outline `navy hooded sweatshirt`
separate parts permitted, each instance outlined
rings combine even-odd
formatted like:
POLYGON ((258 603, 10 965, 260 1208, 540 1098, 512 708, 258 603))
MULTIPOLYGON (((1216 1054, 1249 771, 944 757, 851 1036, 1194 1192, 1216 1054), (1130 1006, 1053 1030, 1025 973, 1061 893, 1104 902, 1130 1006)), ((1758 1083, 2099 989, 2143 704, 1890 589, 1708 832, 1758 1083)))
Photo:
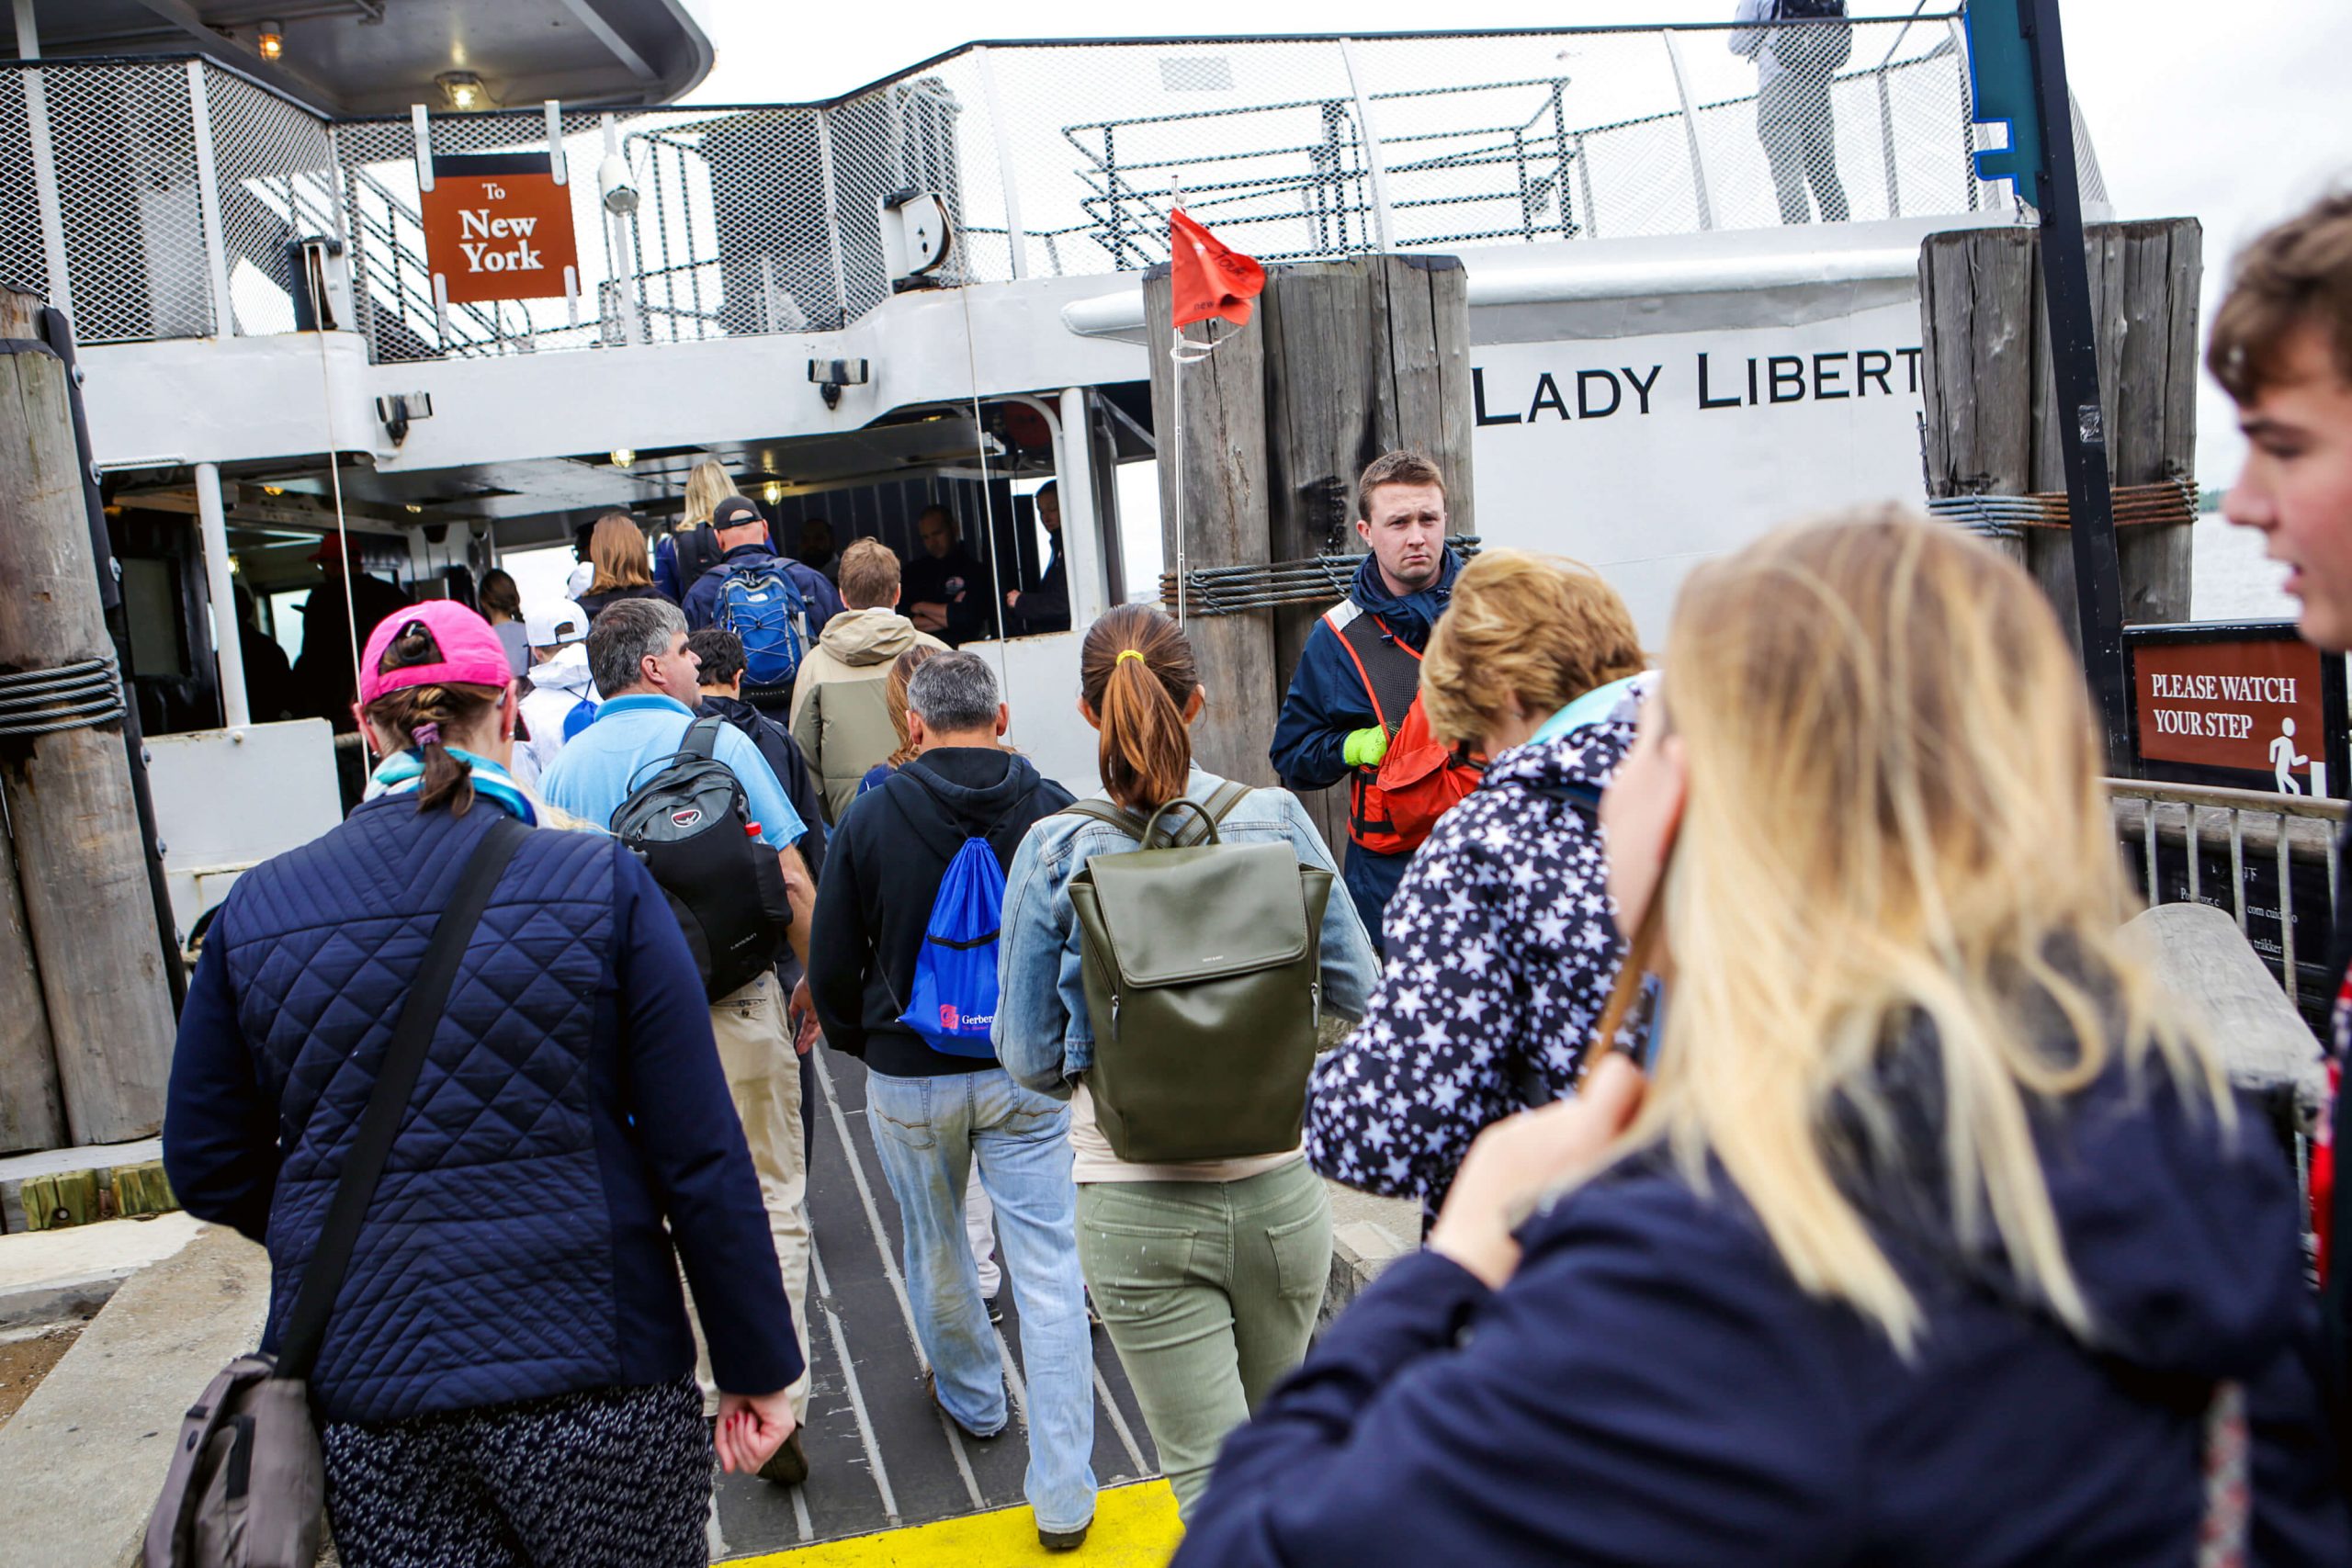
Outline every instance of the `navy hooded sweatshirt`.
POLYGON ((2315 1310, 2303 1279, 2294 1190, 2285 1157, 2258 1111, 2245 1108, 2232 1144, 2150 1071, 2110 1071, 2039 1134, 2067 1252, 2100 1328, 2096 1352, 2027 1306, 2006 1269, 1917 1216, 1872 1226, 1921 1303, 1927 1331, 1907 1362, 1871 1323, 1799 1289, 1733 1185, 1718 1171, 1704 1195, 1655 1155, 1628 1163, 1528 1222, 1519 1271, 1498 1292, 1434 1252, 1400 1260, 1337 1321, 1305 1364, 1229 1440, 1172 1568, 1424 1568, 1425 1564, 1796 1565, 2192 1564, 2204 1506, 2202 1427, 2215 1379, 2245 1384, 2250 1420, 2251 1562, 2340 1563, 2352 1557, 2313 1367, 2315 1310))
MULTIPOLYGON (((1295 791, 1320 789, 1343 782, 1351 771, 1343 755, 1347 735, 1378 722, 1352 658, 1328 622, 1318 619, 1310 631, 1281 710, 1270 749, 1270 761, 1284 786, 1295 791)), ((1417 652, 1424 649, 1434 622, 1444 612, 1463 562, 1450 547, 1443 552, 1440 579, 1430 587, 1402 598, 1391 592, 1374 557, 1366 554, 1357 570, 1348 598, 1365 613, 1376 615, 1393 637, 1417 652)), ((1413 856, 1409 853, 1381 854, 1351 843, 1344 859, 1342 877, 1377 947, 1383 942, 1382 913, 1413 856)))
POLYGON ((854 800, 837 824, 810 930, 811 995, 828 1045, 864 1059, 870 1070, 900 1077, 940 1076, 993 1068, 993 1059, 937 1053, 899 1020, 913 987, 916 964, 934 900, 950 863, 970 837, 984 837, 1006 867, 1034 822, 1072 803, 1070 793, 1039 774, 1027 759, 994 747, 937 749, 914 758, 854 800))

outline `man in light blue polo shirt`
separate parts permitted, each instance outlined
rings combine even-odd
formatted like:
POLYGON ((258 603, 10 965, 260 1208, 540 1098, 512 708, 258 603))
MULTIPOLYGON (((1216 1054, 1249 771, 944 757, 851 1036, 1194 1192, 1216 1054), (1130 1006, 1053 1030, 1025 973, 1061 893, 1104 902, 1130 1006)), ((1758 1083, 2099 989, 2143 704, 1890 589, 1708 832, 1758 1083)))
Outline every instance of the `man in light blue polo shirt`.
MULTIPOLYGON (((650 597, 611 603, 593 620, 586 643, 590 671, 605 699, 590 724, 568 742, 540 778, 540 794, 549 805, 597 824, 607 824, 641 771, 679 750, 699 699, 698 661, 686 649, 687 623, 675 604, 650 597)), ((805 1203, 807 1152, 800 1118, 801 1084, 785 999, 771 971, 710 1005, 711 1022, 727 1078, 757 1171, 796 1328, 806 1314, 810 1235, 805 1203)), ((796 848, 805 826, 754 743, 732 725, 718 727, 713 754, 741 784, 762 840, 778 851, 793 919, 787 941, 805 968, 814 886, 796 848)), ((761 1472, 765 1478, 789 1486, 806 1478, 807 1463, 797 1431, 761 1472)), ((797 1416, 806 1420, 808 1382, 806 1373, 791 1390, 797 1416)), ((805 1366, 808 1348, 805 1327, 798 1330, 805 1366)))

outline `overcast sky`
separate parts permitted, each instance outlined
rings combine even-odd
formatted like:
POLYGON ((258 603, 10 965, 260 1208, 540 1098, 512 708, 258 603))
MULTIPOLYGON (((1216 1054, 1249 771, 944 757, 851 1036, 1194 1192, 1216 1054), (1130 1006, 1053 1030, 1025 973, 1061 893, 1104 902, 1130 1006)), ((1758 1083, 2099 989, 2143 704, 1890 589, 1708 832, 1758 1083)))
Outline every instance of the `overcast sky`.
MULTIPOLYGON (((2335 181, 2352 179, 2352 122, 2344 72, 2352 55, 2352 6, 2338 0, 2233 0, 2226 7, 2179 0, 2064 0, 2069 72, 2120 217, 2196 216, 2204 222, 2208 313, 2232 253, 2260 229, 2335 181)), ((1015 8, 777 5, 775 0, 696 0, 718 55, 714 72, 689 102, 792 101, 832 96, 888 75, 975 37, 1062 39, 1156 35, 1183 29, 1184 8, 1111 7, 1097 0, 1028 0, 1015 8)), ((1260 0, 1238 33, 1410 30, 1428 28, 1523 28, 1728 19, 1734 0, 1451 0, 1442 7, 1396 0, 1353 0, 1346 6, 1260 0)), ((2199 483, 2222 486, 2235 472, 2240 446, 2229 426, 2229 404, 2208 383, 2199 411, 2199 483)), ((1891 0, 1854 0, 1854 17, 1905 16, 1917 7, 1891 0)))

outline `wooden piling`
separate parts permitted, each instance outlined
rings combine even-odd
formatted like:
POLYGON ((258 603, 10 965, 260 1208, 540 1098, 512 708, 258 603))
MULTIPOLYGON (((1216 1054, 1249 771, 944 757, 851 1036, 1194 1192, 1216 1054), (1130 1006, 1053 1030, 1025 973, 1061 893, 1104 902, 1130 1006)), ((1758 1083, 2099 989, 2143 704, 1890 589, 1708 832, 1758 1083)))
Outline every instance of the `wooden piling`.
MULTIPOLYGON (((2038 283, 2038 233, 2029 228, 1973 229, 1929 235, 1921 247, 1920 281, 1928 496, 2064 493, 2046 304, 2038 283)), ((2101 399, 2112 482, 2118 487, 2193 479, 2198 361, 2197 299, 2201 266, 2201 229, 2193 218, 2090 226, 2085 236, 2098 335, 2101 399)), ((2190 526, 2184 524, 2124 526, 2118 533, 2125 621, 2136 624, 2186 620, 2190 615, 2190 526)), ((2031 570, 2078 646, 2079 632, 2070 536, 2064 529, 2029 528, 2002 545, 2031 570)))
MULTIPOLYGON (((14 837, 24 911, 47 1009, 68 1135, 74 1143, 106 1143, 153 1134, 160 1126, 174 1025, 119 723, 0 740, 0 784, 14 837)), ((52 354, 37 351, 0 355, 0 672, 49 668, 115 655, 100 605, 63 366, 52 354)), ((0 322, 15 339, 27 337, 28 299, 17 296, 0 304, 0 322)))
POLYGON ((52 1039, 23 906, 13 843, 5 830, 0 830, 0 995, 9 999, 0 1010, 0 1154, 51 1148, 68 1143, 52 1039))
MULTIPOLYGON (((1364 549, 1354 528, 1357 478, 1373 458, 1400 446, 1418 449, 1436 461, 1447 479, 1449 533, 1474 533, 1466 276, 1457 257, 1384 254, 1272 268, 1261 305, 1264 323, 1270 559, 1283 560, 1364 549)), ((1277 709, 1315 621, 1326 604, 1272 611, 1277 709)), ((1336 855, 1346 840, 1346 791, 1336 787, 1302 795, 1336 855)))
MULTIPOLYGON (((1239 329, 1216 324, 1226 339, 1211 355, 1182 367, 1181 408, 1169 349, 1172 335, 1171 284, 1165 266, 1146 275, 1145 287, 1164 558, 1171 571, 1179 560, 1180 531, 1188 569, 1261 562, 1269 558, 1264 345, 1261 314, 1239 329), (1182 421, 1181 510, 1178 497, 1177 421, 1182 421)), ((1209 700, 1193 732, 1195 755, 1204 769, 1258 786, 1274 784, 1269 755, 1277 702, 1272 626, 1262 612, 1187 618, 1187 626, 1209 700)))

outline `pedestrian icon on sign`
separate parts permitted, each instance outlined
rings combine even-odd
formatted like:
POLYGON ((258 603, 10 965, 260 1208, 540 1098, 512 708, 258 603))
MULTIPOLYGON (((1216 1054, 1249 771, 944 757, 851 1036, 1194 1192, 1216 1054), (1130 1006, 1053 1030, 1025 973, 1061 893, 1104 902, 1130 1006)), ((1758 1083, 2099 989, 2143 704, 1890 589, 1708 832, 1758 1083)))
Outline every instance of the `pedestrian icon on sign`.
POLYGON ((2298 751, 2294 741, 2295 721, 2290 717, 2282 720, 2282 733, 2271 740, 2268 749, 2278 792, 2284 794, 2301 795, 2303 791, 2294 771, 2309 764, 2310 757, 2298 751))

